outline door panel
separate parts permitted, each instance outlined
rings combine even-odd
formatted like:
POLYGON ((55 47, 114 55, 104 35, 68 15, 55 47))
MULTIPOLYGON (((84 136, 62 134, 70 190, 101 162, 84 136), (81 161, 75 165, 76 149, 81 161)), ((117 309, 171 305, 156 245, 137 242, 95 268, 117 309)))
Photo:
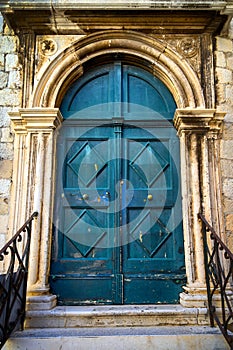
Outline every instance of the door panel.
POLYGON ((149 73, 139 68, 117 62, 105 66, 96 68, 74 83, 64 98, 61 110, 66 119, 59 136, 57 146, 57 174, 52 261, 51 266, 51 291, 58 295, 59 304, 105 304, 176 303, 185 281, 182 224, 181 201, 179 189, 179 142, 171 122, 175 106, 172 96, 163 84, 149 73))
POLYGON ((100 69, 91 71, 84 75, 82 79, 78 79, 70 88, 65 96, 62 104, 61 109, 66 119, 70 117, 81 118, 87 118, 87 112, 89 118, 95 118, 100 116, 101 113, 101 118, 108 118, 112 115, 113 111, 112 103, 115 99, 115 91, 114 86, 116 78, 115 77, 115 70, 113 65, 106 65, 100 69), (91 109, 92 106, 98 106, 98 111, 95 109, 97 108, 91 109))
POLYGON ((124 299, 124 303, 134 303, 137 298, 141 303, 160 302, 176 302, 175 292, 171 298, 171 290, 179 290, 183 272, 183 266, 182 227, 178 221, 178 215, 181 219, 181 213, 175 212, 175 205, 178 197, 179 179, 174 159, 170 155, 179 152, 179 145, 176 141, 176 135, 172 127, 167 127, 160 139, 153 137, 153 128, 150 132, 141 128, 125 128, 124 133, 126 157, 129 161, 125 169, 125 177, 130 183, 133 190, 125 190, 132 199, 125 210, 126 233, 128 242, 123 248, 124 299), (162 289, 163 293, 156 297, 154 292, 162 289))
POLYGON ((112 248, 114 245, 113 238, 108 230, 113 224, 113 218, 111 214, 108 215, 109 205, 109 198, 106 194, 112 192, 112 179, 114 171, 113 165, 107 161, 111 158, 110 150, 105 146, 113 132, 111 128, 95 128, 88 132, 84 129, 84 135, 82 135, 82 127, 78 127, 76 131, 80 138, 76 139, 69 137, 70 129, 74 134, 74 128, 66 127, 60 136, 61 142, 61 148, 64 147, 62 140, 66 140, 66 151, 62 153, 64 158, 63 165, 61 158, 60 175, 62 179, 61 186, 57 199, 57 215, 60 219, 55 230, 58 242, 57 254, 53 257, 51 286, 59 296, 60 303, 73 304, 87 302, 92 303, 97 300, 101 302, 112 302, 112 287, 114 266, 113 259, 114 252, 112 248), (100 290, 109 291, 102 295, 100 290))
POLYGON ((123 85, 123 90, 122 97, 124 109, 124 117, 127 119, 134 119, 139 118, 156 120, 157 119, 161 119, 161 116, 167 120, 172 120, 174 115, 174 111, 176 107, 174 101, 166 87, 161 82, 159 79, 153 76, 147 71, 127 65, 122 67, 123 85))

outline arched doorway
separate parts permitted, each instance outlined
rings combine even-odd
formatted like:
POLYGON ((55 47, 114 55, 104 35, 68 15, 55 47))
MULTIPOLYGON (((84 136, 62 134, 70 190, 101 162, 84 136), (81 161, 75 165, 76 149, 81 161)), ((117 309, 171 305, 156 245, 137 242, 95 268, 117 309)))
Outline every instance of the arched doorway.
MULTIPOLYGON (((105 63, 113 61, 113 57, 118 59, 126 57, 128 64, 141 66, 155 76, 168 88, 175 100, 177 106, 174 118, 174 124, 177 130, 180 142, 184 246, 185 250, 185 261, 187 280, 184 292, 180 294, 180 304, 185 307, 198 307, 205 308, 206 302, 206 291, 202 233, 198 218, 198 214, 203 205, 205 209, 205 215, 209 218, 218 218, 219 198, 217 197, 219 178, 215 168, 215 154, 211 149, 219 149, 218 139, 224 114, 214 109, 208 109, 203 93, 200 80, 190 64, 183 57, 179 55, 165 42, 137 32, 108 30, 104 32, 98 32, 80 38, 59 54, 42 70, 34 87, 28 108, 20 108, 14 112, 9 113, 15 135, 14 145, 16 153, 12 197, 11 226, 16 229, 27 217, 29 211, 38 211, 39 215, 34 229, 32 241, 28 284, 29 306, 32 310, 39 309, 52 309, 56 304, 56 295, 51 294, 50 283, 51 279, 50 270, 51 253, 53 249, 53 259, 58 257, 58 242, 54 235, 53 248, 51 250, 54 206, 58 203, 54 199, 54 186, 58 178, 55 171, 57 136, 58 129, 70 120, 72 126, 72 118, 64 121, 59 109, 67 88, 84 76, 83 72, 88 71, 85 66, 95 60, 106 59, 105 63), (197 191, 197 183, 203 184, 197 191)), ((90 122, 86 114, 82 125, 90 128, 91 124, 98 124, 98 120, 90 122)), ((156 126, 155 122, 144 118, 149 113, 144 113, 143 124, 156 126)), ((63 274, 53 273, 54 281, 63 274)), ((131 124, 137 124, 132 119, 131 124)))
POLYGON ((72 84, 62 101, 61 110, 65 120, 57 144, 57 184, 55 202, 54 234, 50 284, 52 292, 57 295, 59 304, 131 304, 176 303, 185 281, 182 221, 179 177, 179 141, 172 123, 176 106, 172 96, 163 83, 147 71, 137 66, 119 61, 103 65, 97 65, 72 84))

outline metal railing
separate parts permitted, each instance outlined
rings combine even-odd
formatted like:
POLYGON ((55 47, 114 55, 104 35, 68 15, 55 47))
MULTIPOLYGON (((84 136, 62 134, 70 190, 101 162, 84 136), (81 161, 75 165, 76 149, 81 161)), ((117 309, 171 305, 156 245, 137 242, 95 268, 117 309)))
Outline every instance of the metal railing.
POLYGON ((23 329, 23 326, 25 317, 26 295, 27 281, 30 245, 31 238, 32 220, 39 214, 35 211, 31 216, 10 240, 0 251, 0 262, 5 273, 0 275, 0 349, 1 349, 14 330, 23 329))
POLYGON ((233 314, 232 295, 233 267, 233 255, 217 234, 213 228, 207 221, 203 215, 199 213, 199 218, 202 223, 202 229, 204 244, 205 264, 208 301, 208 305, 210 320, 210 324, 213 328, 215 321, 232 350, 233 348, 233 314))

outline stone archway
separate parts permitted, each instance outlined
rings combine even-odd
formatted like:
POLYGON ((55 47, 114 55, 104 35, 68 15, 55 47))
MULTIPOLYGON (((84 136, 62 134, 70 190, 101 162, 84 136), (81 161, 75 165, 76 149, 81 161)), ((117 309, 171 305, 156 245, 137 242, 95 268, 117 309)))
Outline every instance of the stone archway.
POLYGON ((83 74, 83 64, 92 58, 114 53, 122 53, 143 60, 149 69, 166 85, 173 95, 178 107, 173 120, 180 136, 181 150, 181 163, 185 251, 187 278, 187 284, 185 292, 181 294, 181 305, 188 307, 204 307, 206 298, 205 293, 205 274, 201 230, 197 216, 198 212, 205 210, 206 217, 216 226, 218 232, 220 223, 217 211, 219 200, 218 188, 219 176, 216 170, 218 151, 218 137, 224 113, 217 113, 215 109, 206 109, 206 103, 203 96, 199 78, 187 61, 174 51, 165 43, 142 34, 124 31, 106 31, 82 38, 66 49, 53 60, 34 88, 31 106, 10 114, 16 136, 15 143, 14 178, 12 214, 12 227, 17 227, 19 218, 25 218, 31 210, 37 210, 39 215, 34 231, 29 278, 29 308, 34 309, 52 308, 56 303, 56 297, 49 294, 48 275, 50 261, 52 216, 53 208, 56 129, 62 122, 62 117, 57 107, 70 84, 83 74), (209 185, 214 182, 214 188, 209 185))
POLYGON ((141 58, 151 66, 151 71, 166 85, 173 95, 176 101, 178 108, 205 108, 205 103, 200 82, 192 67, 167 44, 143 34, 127 31, 106 31, 85 37, 74 43, 60 54, 50 65, 39 81, 34 91, 32 103, 32 107, 54 107, 58 105, 68 86, 82 74, 83 64, 91 59, 108 54, 119 53, 123 53, 137 58, 141 58))

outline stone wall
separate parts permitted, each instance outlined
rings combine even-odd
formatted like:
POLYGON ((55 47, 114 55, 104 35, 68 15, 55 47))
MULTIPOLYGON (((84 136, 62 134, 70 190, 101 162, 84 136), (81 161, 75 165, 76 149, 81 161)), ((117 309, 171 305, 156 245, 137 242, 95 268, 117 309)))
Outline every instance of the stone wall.
POLYGON ((223 138, 221 142, 221 155, 220 153, 221 161, 222 185, 224 220, 227 242, 231 250, 233 251, 233 21, 232 19, 228 36, 216 38, 216 50, 215 54, 216 64, 216 96, 218 109, 226 112, 223 128, 223 138))
POLYGON ((13 151, 13 136, 11 133, 10 124, 10 120, 7 113, 15 108, 20 106, 21 94, 21 73, 17 55, 18 47, 18 40, 4 23, 2 16, 0 16, 0 248, 4 245, 6 238, 9 216, 10 194, 12 175, 13 151))

